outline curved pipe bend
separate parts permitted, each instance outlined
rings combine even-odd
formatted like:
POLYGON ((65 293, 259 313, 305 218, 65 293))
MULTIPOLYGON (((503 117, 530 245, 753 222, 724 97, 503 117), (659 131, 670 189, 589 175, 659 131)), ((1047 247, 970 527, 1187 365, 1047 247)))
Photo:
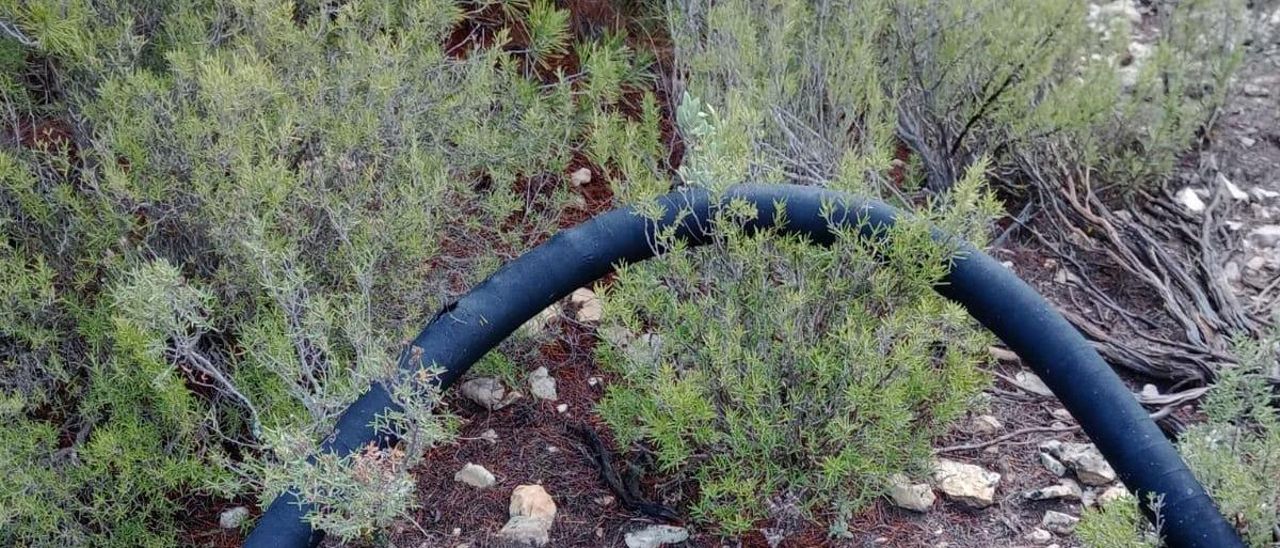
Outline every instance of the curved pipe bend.
MULTIPOLYGON (((1077 330, 1027 284, 983 252, 965 243, 948 276, 934 289, 962 306, 1022 358, 1064 404, 1132 492, 1163 494, 1163 533, 1170 547, 1227 547, 1244 545, 1175 450, 1119 378, 1077 330)), ((642 261, 653 256, 652 238, 656 224, 627 208, 613 210, 560 233, 499 269, 458 301, 438 313, 412 343, 422 350, 418 359, 402 356, 400 367, 411 368, 434 364, 444 370, 437 380, 442 389, 449 387, 478 360, 525 322, 573 290, 588 285, 612 270, 615 264, 642 261)), ((824 246, 835 240, 829 223, 860 227, 865 238, 892 224, 898 212, 888 205, 821 188, 789 185, 742 185, 731 187, 721 199, 740 198, 755 205, 760 215, 752 224, 757 228, 775 226, 779 204, 785 203, 784 232, 803 235, 824 246), (824 217, 824 205, 833 206, 824 217)), ((288 491, 272 503, 244 544, 251 547, 316 545, 322 537, 302 519, 308 510, 288 491)), ((395 405, 383 386, 375 385, 344 412, 322 450, 345 455, 373 441, 384 444, 371 425, 375 416, 395 405)), ((713 198, 704 190, 683 190, 660 197, 667 214, 656 226, 675 227, 677 236, 694 245, 706 243, 708 234, 696 220, 709 218, 713 198), (693 215, 676 215, 681 210, 691 211, 693 215)))

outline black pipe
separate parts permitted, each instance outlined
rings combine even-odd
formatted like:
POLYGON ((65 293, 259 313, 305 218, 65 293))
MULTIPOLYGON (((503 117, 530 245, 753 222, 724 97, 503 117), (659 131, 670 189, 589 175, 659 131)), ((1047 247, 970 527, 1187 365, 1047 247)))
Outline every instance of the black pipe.
MULTIPOLYGON (((1023 359, 1070 411, 1129 489, 1145 499, 1147 493, 1163 495, 1163 535, 1171 547, 1243 547, 1242 542, 1165 437, 1114 372, 1073 326, 1012 272, 967 243, 962 243, 949 273, 935 290, 960 304, 1023 359)), ((450 387, 475 362, 533 316, 573 291, 602 277, 620 263, 637 262, 654 256, 654 230, 674 226, 678 237, 695 246, 709 241, 706 225, 714 205, 711 194, 697 189, 670 193, 657 200, 667 213, 656 223, 627 208, 611 211, 564 231, 501 268, 459 300, 438 313, 415 340, 399 365, 410 370, 432 364, 445 370, 437 380, 442 388, 450 387)), ((747 229, 775 227, 780 205, 785 203, 785 223, 775 228, 827 245, 835 239, 831 226, 859 227, 863 237, 881 237, 898 213, 890 206, 819 188, 787 185, 743 185, 730 188, 720 200, 735 198, 754 204, 759 214, 747 229)), ((245 543, 251 547, 315 545, 321 538, 303 519, 308 510, 290 491, 273 501, 245 543)), ((372 441, 385 444, 372 427, 374 416, 394 406, 385 388, 376 384, 348 408, 321 450, 346 455, 372 441)))

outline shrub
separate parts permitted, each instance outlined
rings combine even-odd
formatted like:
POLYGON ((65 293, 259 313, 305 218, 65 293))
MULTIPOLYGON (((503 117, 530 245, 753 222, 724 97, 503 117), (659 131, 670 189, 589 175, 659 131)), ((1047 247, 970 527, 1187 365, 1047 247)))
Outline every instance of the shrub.
MULTIPOLYGON (((749 205, 733 203, 706 220, 716 235, 715 245, 693 251, 678 242, 659 239, 658 245, 672 250, 660 259, 619 269, 616 283, 604 290, 606 344, 600 352, 603 365, 620 375, 599 406, 621 444, 651 449, 661 470, 697 484, 692 515, 731 534, 741 533, 765 516, 769 501, 801 500, 806 510, 819 506, 855 510, 880 493, 890 474, 905 471, 921 475, 931 454, 930 440, 966 409, 984 382, 974 367, 985 357, 988 340, 961 309, 937 296, 931 289, 946 273, 953 248, 932 241, 928 220, 954 227, 960 218, 986 218, 991 203, 981 191, 983 164, 978 164, 959 184, 953 197, 966 200, 891 229, 882 241, 860 240, 854 230, 844 230, 829 250, 770 231, 750 235, 737 228, 756 213, 749 205)), ((681 107, 681 122, 697 121, 685 134, 695 140, 682 171, 689 183, 724 180, 723 141, 714 116, 689 97, 681 107)))
POLYGON ((0 462, 22 472, 0 479, 0 544, 174 544, 182 513, 216 495, 271 498, 294 482, 321 508, 312 520, 346 539, 366 534, 412 502, 407 471, 425 447, 450 439, 450 420, 432 392, 411 388, 431 379, 430 371, 402 380, 390 365, 425 318, 509 258, 551 234, 576 204, 565 172, 585 140, 606 165, 657 166, 657 109, 653 95, 643 98, 642 116, 623 115, 619 99, 637 88, 651 59, 633 52, 616 32, 581 42, 570 31, 568 14, 551 2, 467 2, 416 0, 342 2, 231 0, 69 2, 0 2, 0 66, 19 68, 0 77, 7 127, 24 128, 18 147, 0 151, 0 364, 0 398, 5 404, 0 462), (407 441, 392 452, 305 462, 338 413, 372 381, 392 385, 401 401, 419 401, 407 415, 382 418, 407 441), (560 57, 583 51, 583 72, 564 75, 560 57), (461 44, 453 34, 468 14, 475 31, 461 44))

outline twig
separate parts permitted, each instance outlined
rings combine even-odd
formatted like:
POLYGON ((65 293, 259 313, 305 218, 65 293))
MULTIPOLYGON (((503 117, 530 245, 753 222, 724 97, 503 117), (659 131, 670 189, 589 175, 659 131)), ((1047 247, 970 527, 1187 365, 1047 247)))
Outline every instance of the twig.
POLYGON ((1058 433, 1073 432, 1080 429, 1080 425, 1072 425, 1063 427, 1033 427, 1017 430, 986 441, 976 443, 959 445, 945 447, 933 450, 935 454, 984 449, 989 446, 1031 433, 1049 432, 1058 433))

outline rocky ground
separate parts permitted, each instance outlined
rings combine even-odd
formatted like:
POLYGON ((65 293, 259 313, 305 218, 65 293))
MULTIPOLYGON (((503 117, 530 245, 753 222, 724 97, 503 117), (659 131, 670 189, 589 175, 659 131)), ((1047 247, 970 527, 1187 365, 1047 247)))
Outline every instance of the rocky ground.
MULTIPOLYGON (((607 448, 609 435, 592 409, 611 379, 597 368, 592 355, 599 309, 589 292, 579 293, 535 321, 533 327, 551 340, 527 353, 531 376, 507 383, 473 380, 449 397, 449 406, 463 418, 460 442, 431 452, 418 472, 422 508, 397 526, 391 537, 393 545, 454 548, 547 543, 551 546, 929 546, 954 548, 1004 546, 1079 546, 1072 532, 1082 508, 1124 493, 1115 475, 1046 388, 1006 350, 993 347, 995 380, 983 406, 937 443, 935 472, 928 482, 914 484, 901 477, 890 495, 849 522, 846 537, 837 539, 803 519, 779 519, 742 539, 728 541, 678 524, 659 524, 626 505, 600 476, 599 455, 581 432, 584 428, 600 433, 607 448)), ((1280 8, 1255 13, 1261 38, 1254 40, 1233 92, 1200 153, 1221 173, 1209 181, 1195 179, 1175 194, 1182 207, 1198 212, 1220 184, 1232 198, 1223 221, 1235 238, 1220 267, 1240 300, 1258 312, 1274 308, 1280 295, 1280 53, 1280 8)), ((1031 242, 1010 240, 992 253, 1051 298, 1070 282, 1031 242)), ((1143 18, 1142 4, 1118 3, 1101 8, 1122 17, 1143 18)), ((1163 388, 1129 376, 1135 395, 1156 398, 1163 388)), ((585 195, 606 182, 588 178, 574 183, 585 195)), ((1195 421, 1194 405, 1177 408, 1173 415, 1182 421, 1195 421)), ((656 480, 650 477, 639 485, 642 494, 656 480)))

